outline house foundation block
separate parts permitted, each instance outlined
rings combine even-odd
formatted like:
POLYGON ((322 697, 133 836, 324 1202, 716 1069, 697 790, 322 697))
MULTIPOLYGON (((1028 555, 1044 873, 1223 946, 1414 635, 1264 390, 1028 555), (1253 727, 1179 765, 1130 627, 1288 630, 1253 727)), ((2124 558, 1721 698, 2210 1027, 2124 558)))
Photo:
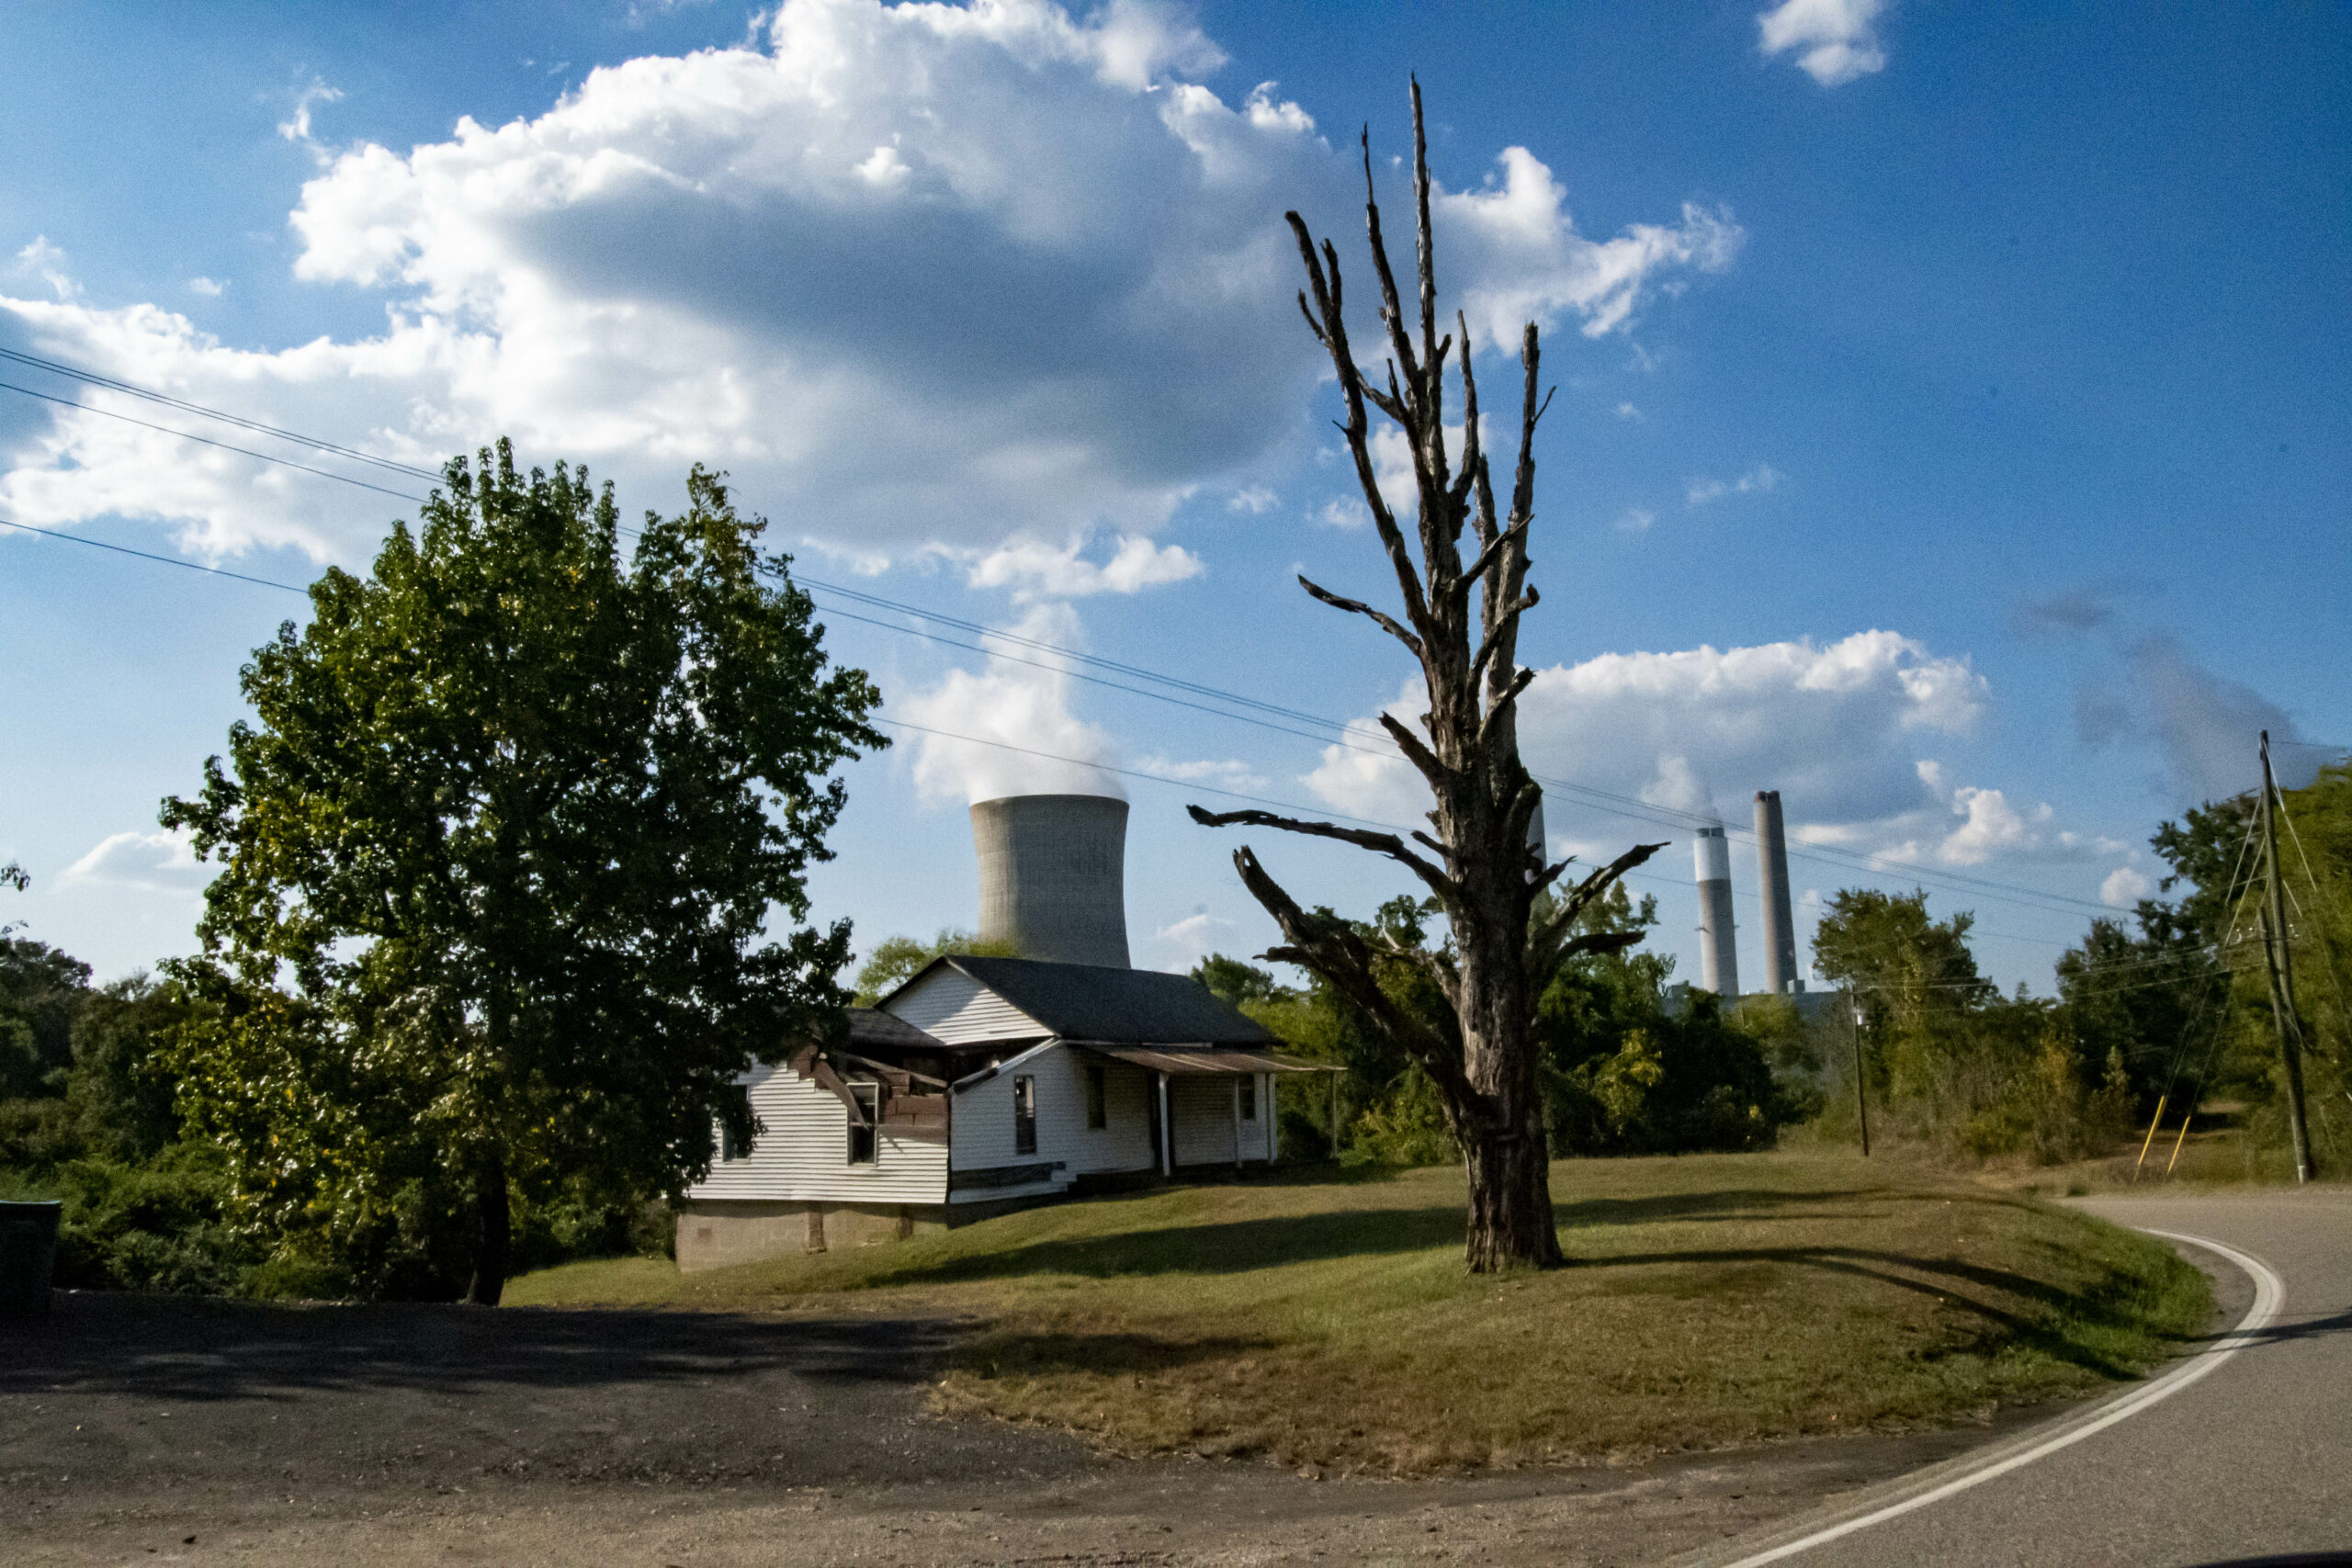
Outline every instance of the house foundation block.
POLYGON ((675 1255, 681 1272, 694 1272, 786 1255, 888 1243, 946 1230, 948 1224, 944 1204, 862 1204, 824 1201, 689 1201, 677 1213, 675 1255))

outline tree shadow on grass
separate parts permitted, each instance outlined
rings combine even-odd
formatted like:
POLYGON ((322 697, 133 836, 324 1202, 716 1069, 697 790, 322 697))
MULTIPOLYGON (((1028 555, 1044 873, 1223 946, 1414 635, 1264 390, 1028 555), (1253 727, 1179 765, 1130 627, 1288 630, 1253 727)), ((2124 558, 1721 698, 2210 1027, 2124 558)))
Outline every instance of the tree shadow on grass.
MULTIPOLYGON (((1463 1244, 1464 1215, 1459 1203, 1340 1211, 1164 1226, 1102 1235, 1046 1237, 943 1259, 919 1258, 879 1267, 864 1280, 872 1287, 900 1287, 1057 1275, 1099 1279, 1236 1273, 1287 1264, 1417 1252, 1463 1244)), ((1887 1193, 1879 1188, 1822 1192, 1736 1189, 1638 1199, 1592 1200, 1556 1206, 1555 1214, 1562 1230, 1634 1225, 1668 1221, 1768 1221, 1775 1217, 1817 1217, 1825 1206, 1887 1193)))
POLYGON ((561 1390, 688 1382, 781 1371, 821 1384, 911 1384, 930 1375, 957 1337, 953 1325, 923 1320, 815 1321, 736 1314, 525 1308, 490 1310, 439 1304, 288 1305, 121 1292, 61 1292, 48 1318, 10 1324, 0 1366, 0 1396, 112 1392, 191 1401, 284 1397, 310 1392, 425 1389, 454 1393, 497 1388, 561 1390))
MULTIPOLYGON (((1780 1264, 1868 1279, 1954 1306, 2004 1330, 2011 1341, 2112 1380, 2138 1377, 2140 1368, 2092 1350, 2043 1317, 2009 1310, 1959 1288, 1963 1284, 2023 1299, 2096 1328, 2147 1332, 2146 1325, 2109 1292, 2074 1292, 2026 1275, 1945 1257, 1928 1258, 1866 1248, 1822 1247, 1694 1250, 1610 1257, 1589 1265, 1595 1269, 1652 1266, 1780 1264)), ((2203 1336, 2172 1336, 2175 1343, 2190 1344, 2203 1336)))

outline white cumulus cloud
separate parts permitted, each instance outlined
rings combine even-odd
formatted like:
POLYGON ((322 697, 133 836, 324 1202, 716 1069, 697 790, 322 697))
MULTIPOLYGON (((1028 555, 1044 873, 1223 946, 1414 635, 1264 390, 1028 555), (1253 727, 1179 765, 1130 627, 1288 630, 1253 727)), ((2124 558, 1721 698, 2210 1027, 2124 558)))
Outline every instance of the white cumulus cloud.
POLYGON ((297 91, 289 118, 277 126, 277 135, 289 141, 309 142, 312 141, 312 111, 318 106, 341 101, 345 96, 343 92, 314 77, 308 85, 297 91))
POLYGON ((1240 930, 1235 921, 1210 914, 1203 909, 1155 931, 1155 939, 1165 956, 1175 960, 1167 966, 1175 971, 1189 972, 1211 953, 1230 946, 1240 930))
POLYGON ((2156 883, 2153 878, 2134 867, 2127 865, 2117 868, 2102 882, 2099 892, 2100 900, 2110 907, 2128 909, 2136 906, 2139 901, 2153 897, 2156 890, 2156 883))
MULTIPOLYGON (((808 542, 865 565, 943 549, 963 559, 1026 539, 1144 538, 1202 486, 1229 485, 1293 434, 1317 379, 1317 347, 1295 318, 1296 255, 1280 214, 1296 205, 1345 242, 1356 224, 1351 163, 1268 84, 1232 106, 1197 82, 1222 56, 1179 10, 1127 0, 1077 16, 1046 0, 888 6, 873 0, 785 0, 743 45, 601 67, 544 113, 493 128, 462 118, 448 138, 401 152, 365 143, 327 153, 291 215, 300 279, 381 299, 381 333, 279 349, 227 344, 160 307, 0 299, 0 342, 425 468, 505 433, 530 461, 566 456, 665 503, 692 460, 729 469, 744 500, 777 520, 779 543, 808 542)), ((58 411, 0 448, 0 501, 24 520, 56 526, 111 513, 168 522, 207 554, 281 544, 350 561, 409 507, 85 412, 58 411)), ((1521 315, 1572 321, 1593 335, 1623 328, 1651 291, 1731 261, 1740 231, 1718 210, 1594 241, 1577 231, 1551 172, 1514 147, 1491 187, 1442 194, 1440 245, 1482 335, 1514 345, 1521 315)), ((284 128, 299 141, 331 90, 313 83, 284 128)), ((1139 580, 1176 565, 1132 558, 1139 580)))
POLYGON ((1141 536, 1125 536, 1109 559, 1099 563, 1082 558, 1083 540, 1073 540, 1059 548, 1028 539, 1014 539, 980 558, 971 565, 967 580, 976 588, 1011 588, 1018 600, 1085 597, 1104 592, 1132 594, 1150 586, 1182 581, 1199 574, 1203 567, 1197 557, 1177 545, 1159 547, 1141 536))
MULTIPOLYGON (((1023 793, 1090 794, 1125 797, 1118 777, 1095 764, 1115 765, 1116 744, 1107 731, 1077 716, 1070 705, 1071 677, 1054 656, 1023 649, 1024 663, 992 657, 983 671, 954 670, 933 688, 896 698, 893 714, 922 728, 914 735, 913 777, 921 796, 936 804, 960 799, 967 803, 1023 793)), ((1011 630, 1022 637, 1064 648, 1080 648, 1084 631, 1075 610, 1066 603, 1035 604, 1011 630)))
POLYGON ((1760 50, 1768 58, 1795 50, 1798 65, 1824 87, 1836 86, 1883 69, 1887 58, 1875 32, 1875 24, 1884 8, 1883 0, 1782 0, 1781 4, 1758 17, 1760 50))
POLYGON ((1998 788, 1960 786, 1954 790, 1951 811, 1964 819, 1962 826, 1949 833, 1936 848, 1936 858, 1950 865, 1977 865, 1998 855, 2029 852, 2041 849, 2047 839, 2046 827, 2055 813, 2045 802, 2020 811, 1998 788))
POLYGON ((1329 500, 1312 515, 1312 521, 1326 526, 1345 529, 1351 529, 1369 525, 1372 515, 1362 500, 1352 497, 1337 497, 1329 500))
POLYGON ((1727 210, 1685 202, 1679 225, 1635 224, 1611 240, 1597 243, 1577 234, 1566 206, 1566 194, 1546 166, 1525 148, 1513 146, 1500 154, 1502 178, 1478 189, 1436 194, 1432 210, 1446 217, 1453 268, 1467 267, 1463 295, 1464 313, 1480 345, 1517 349, 1523 323, 1532 319, 1547 330, 1564 315, 1579 317, 1586 336, 1600 337, 1625 325, 1660 272, 1674 269, 1717 273, 1730 266, 1746 237, 1727 210))
MULTIPOLYGON (((1883 847, 1911 833, 1919 820, 1949 820, 1947 797, 1922 779, 1918 749, 1928 741, 1969 734, 1990 700, 1985 682, 1962 658, 1941 656, 1894 632, 1874 629, 1821 646, 1805 639, 1744 648, 1607 655, 1541 671, 1521 699, 1521 748, 1532 772, 1678 811, 1740 818, 1754 789, 1781 789, 1792 824, 1827 837, 1883 847)), ((1344 746, 1329 747, 1306 782, 1332 808, 1387 822, 1416 824, 1430 804, 1419 779, 1369 720, 1359 720, 1344 746)), ((1547 822, 1573 840, 1564 823, 1589 807, 1556 789, 1546 797, 1547 822)), ((1415 682, 1387 709, 1409 724, 1426 705, 1415 682)))
POLYGON ((199 888, 211 874, 195 856, 188 835, 176 831, 125 831, 107 837, 67 867, 59 878, 61 886, 109 886, 147 892, 188 893, 199 888))
POLYGON ((68 270, 68 259, 64 251, 49 241, 45 235, 39 235, 16 254, 17 270, 22 275, 37 278, 48 286, 59 301, 72 301, 81 294, 81 287, 68 270))
POLYGON ((1766 493, 1775 489, 1783 476, 1768 465, 1759 464, 1733 480, 1694 477, 1687 483, 1686 503, 1694 508, 1729 495, 1766 493))

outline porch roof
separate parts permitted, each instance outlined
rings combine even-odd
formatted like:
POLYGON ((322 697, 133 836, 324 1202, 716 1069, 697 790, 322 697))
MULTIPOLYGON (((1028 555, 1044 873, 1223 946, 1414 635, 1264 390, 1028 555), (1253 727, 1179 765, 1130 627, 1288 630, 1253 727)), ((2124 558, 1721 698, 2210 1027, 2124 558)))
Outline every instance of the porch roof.
POLYGON ((1314 1073, 1344 1070, 1338 1067, 1269 1050, 1247 1050, 1218 1046, 1149 1046, 1114 1042, 1069 1041, 1065 1043, 1124 1063, 1170 1074, 1253 1074, 1261 1072, 1314 1073))

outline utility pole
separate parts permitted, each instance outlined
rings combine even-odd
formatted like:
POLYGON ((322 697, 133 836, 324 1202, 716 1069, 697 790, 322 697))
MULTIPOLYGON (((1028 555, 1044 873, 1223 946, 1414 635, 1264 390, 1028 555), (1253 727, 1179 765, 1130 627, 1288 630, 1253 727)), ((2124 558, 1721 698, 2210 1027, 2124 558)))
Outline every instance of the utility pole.
POLYGON ((2313 1170, 2306 1113, 2301 1047, 2301 1024, 2294 1009, 2291 967, 2274 806, 2277 792, 2266 730, 2261 732, 2260 754, 2262 773, 2261 821, 2268 878, 2262 911, 2265 958, 2274 1018, 2288 1084, 2290 1119, 2299 1185, 2312 1179, 2313 1170))
POLYGON ((1870 1153, 1870 1140, 1860 1036, 1864 1017, 1864 1011, 1858 993, 1849 991, 1853 1067, 1856 1083, 1858 1118, 1861 1154, 1866 1158, 1870 1153))

